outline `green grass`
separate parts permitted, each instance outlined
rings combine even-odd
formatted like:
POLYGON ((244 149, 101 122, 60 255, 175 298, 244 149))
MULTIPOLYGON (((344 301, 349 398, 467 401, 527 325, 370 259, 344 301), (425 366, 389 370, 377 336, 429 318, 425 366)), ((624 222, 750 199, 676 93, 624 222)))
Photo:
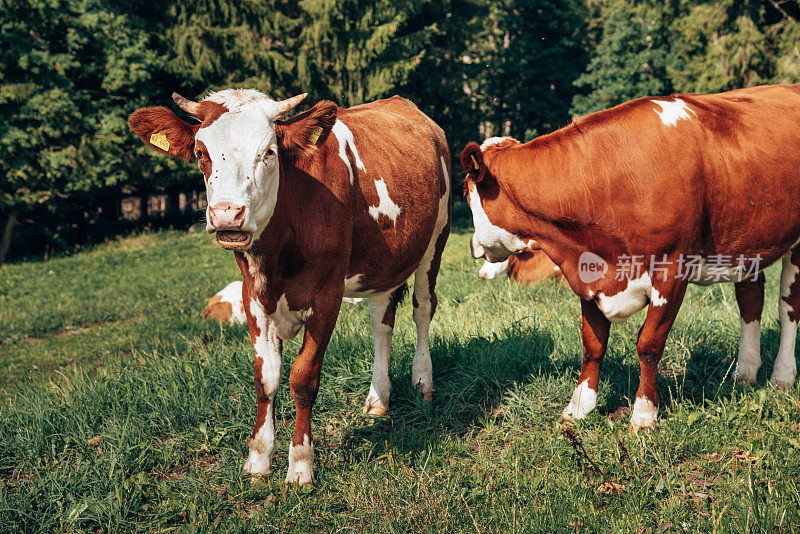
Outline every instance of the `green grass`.
MULTIPOLYGON (((374 419, 360 414, 371 376, 372 348, 366 304, 344 306, 326 357, 314 418, 316 488, 283 486, 294 413, 286 379, 277 397, 278 448, 272 477, 254 486, 240 473, 255 415, 251 349, 245 326, 219 326, 204 321, 199 313, 209 296, 239 275, 231 255, 215 247, 208 236, 171 232, 120 240, 72 257, 0 267, 0 532, 35 531, 101 532, 362 531, 698 532, 792 532, 800 529, 800 390, 776 390, 766 383, 777 348, 777 271, 769 271, 759 387, 735 388, 729 378, 738 345, 738 316, 731 286, 691 287, 662 359, 660 429, 649 434, 629 435, 627 411, 639 380, 634 341, 643 315, 614 328, 600 381, 599 409, 577 425, 573 445, 556 422, 573 389, 580 365, 579 305, 569 289, 551 282, 534 288, 477 279, 478 264, 469 258, 466 232, 451 236, 439 280, 439 306, 431 332, 436 392, 433 404, 424 404, 409 385, 415 337, 408 301, 399 312, 393 346, 392 416, 374 419), (604 482, 617 489, 609 495, 596 491, 604 482)), ((300 338, 285 345, 284 376, 288 376, 300 338)))

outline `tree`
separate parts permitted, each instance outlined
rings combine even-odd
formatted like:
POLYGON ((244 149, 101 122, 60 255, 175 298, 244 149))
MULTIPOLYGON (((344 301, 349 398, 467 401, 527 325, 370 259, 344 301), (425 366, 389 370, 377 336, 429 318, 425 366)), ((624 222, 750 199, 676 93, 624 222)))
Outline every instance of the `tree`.
POLYGON ((667 67, 670 53, 668 24, 675 14, 675 6, 670 2, 623 0, 607 0, 601 3, 602 36, 585 72, 576 80, 576 87, 582 91, 573 98, 572 112, 581 115, 608 108, 635 98, 651 95, 669 94, 673 90, 667 67))

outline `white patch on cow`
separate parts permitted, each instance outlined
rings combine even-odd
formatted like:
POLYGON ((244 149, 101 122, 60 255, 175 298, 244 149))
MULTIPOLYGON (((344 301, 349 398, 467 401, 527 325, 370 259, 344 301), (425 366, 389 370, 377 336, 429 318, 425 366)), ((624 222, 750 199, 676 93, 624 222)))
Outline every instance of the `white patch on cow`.
POLYGON ((386 309, 391 305, 390 298, 391 292, 369 298, 369 312, 374 343, 374 358, 372 379, 365 405, 365 411, 377 415, 382 415, 388 412, 390 394, 392 386, 389 374, 392 328, 382 322, 386 309))
POLYGON ((355 274, 355 275, 345 278, 344 283, 344 296, 351 298, 357 297, 362 298, 369 296, 372 292, 367 288, 362 288, 363 274, 355 274))
POLYGON ((228 319, 228 322, 232 324, 245 324, 247 321, 242 302, 242 281, 233 281, 217 293, 220 297, 221 302, 230 303, 232 310, 231 315, 228 319))
POLYGON ((337 139, 339 144, 339 155, 347 167, 349 173, 350 183, 354 184, 354 176, 351 164, 346 152, 346 147, 349 147, 354 158, 358 169, 365 172, 365 167, 359 156, 358 150, 355 145, 354 136, 350 130, 341 120, 337 119, 332 129, 333 133, 337 139))
POLYGON ((498 144, 505 141, 513 141, 519 144, 519 141, 512 137, 505 136, 503 137, 492 137, 488 138, 482 143, 480 147, 481 151, 483 151, 490 146, 498 144))
POLYGON ((755 384, 758 370, 761 366, 760 347, 760 321, 757 320, 747 323, 742 318, 741 323, 741 334, 739 346, 737 366, 734 375, 735 380, 748 383, 755 384))
POLYGON ((281 369, 282 359, 280 343, 275 326, 270 321, 262 304, 256 299, 251 299, 249 309, 260 331, 253 344, 255 356, 261 359, 261 379, 265 394, 269 400, 266 417, 263 424, 250 442, 248 458, 244 466, 244 471, 253 474, 263 474, 270 471, 272 458, 276 449, 275 440, 274 415, 274 401, 281 379, 281 369))
POLYGON ((661 107, 661 110, 653 109, 658 115, 663 124, 668 127, 676 125, 677 121, 683 119, 689 121, 692 117, 688 114, 697 115, 682 99, 676 99, 672 102, 659 100, 650 100, 655 104, 661 107))
POLYGON ((377 207, 370 206, 368 210, 371 216, 377 221, 379 220, 379 216, 382 214, 388 217, 394 224, 401 211, 400 207, 397 204, 393 202, 389 195, 387 186, 385 181, 382 178, 374 182, 379 199, 379 203, 377 207))
POLYGON ((341 301, 352 304, 357 304, 363 301, 365 299, 361 298, 357 298, 343 297, 341 301))
POLYGON ((629 279, 626 289, 612 296, 605 295, 603 292, 599 292, 596 297, 598 306, 602 313, 613 323, 622 323, 630 316, 647 306, 648 302, 655 306, 662 306, 667 303, 667 299, 661 296, 659 292, 653 287, 649 274, 645 273, 637 279, 629 279))
POLYGON ((630 425, 632 430, 636 431, 643 428, 646 429, 651 429, 657 427, 657 415, 658 409, 649 399, 644 396, 636 397, 631 417, 630 425))
POLYGON ((791 320, 789 315, 792 310, 791 306, 783 299, 789 297, 792 284, 796 281, 800 269, 790 261, 791 251, 783 257, 780 288, 779 311, 779 316, 781 327, 781 334, 780 343, 772 374, 770 381, 774 386, 787 387, 793 386, 797 373, 795 354, 795 347, 797 331, 797 322, 791 320))
MULTIPOLYGON (((244 206, 248 209, 241 230, 253 233, 252 243, 256 241, 271 219, 277 202, 279 179, 279 153, 269 158, 262 157, 268 147, 277 144, 275 127, 267 112, 276 103, 262 94, 263 99, 238 105, 235 110, 224 113, 209 126, 197 130, 196 139, 204 144, 209 153, 212 169, 206 184, 208 204, 207 210, 220 205, 244 206)), ((211 218, 207 216, 207 231, 212 232, 211 218)), ((210 100, 219 99, 217 94, 209 96, 210 100)))
POLYGON ((479 275, 481 278, 489 280, 507 274, 508 269, 509 259, 506 260, 498 263, 492 263, 485 260, 479 271, 479 275))
POLYGON ((289 452, 289 465, 287 475, 285 481, 286 484, 297 483, 303 485, 313 483, 313 467, 314 451, 313 444, 310 440, 308 435, 304 435, 303 445, 294 445, 290 443, 289 452))
POLYGON ((577 386, 573 392, 570 402, 564 410, 562 416, 566 419, 571 419, 578 420, 583 418, 596 407, 597 401, 597 392, 589 387, 588 382, 588 378, 577 386))
POLYGON ((251 251, 245 251, 244 256, 247 263, 249 273, 253 280, 253 288, 257 294, 263 294, 265 291, 267 282, 263 267, 263 256, 249 252, 251 251))
POLYGON ((289 307, 286 295, 282 294, 277 303, 275 311, 270 317, 276 327, 278 336, 283 340, 289 340, 294 338, 302 327, 305 322, 313 313, 313 308, 293 310, 289 307))
MULTIPOLYGON (((470 182, 468 186, 469 190, 469 204, 472 212, 475 231, 472 241, 500 261, 505 259, 511 254, 528 249, 528 243, 519 237, 492 223, 482 207, 480 196, 474 183, 470 182)), ((481 257, 480 252, 475 255, 481 257)))

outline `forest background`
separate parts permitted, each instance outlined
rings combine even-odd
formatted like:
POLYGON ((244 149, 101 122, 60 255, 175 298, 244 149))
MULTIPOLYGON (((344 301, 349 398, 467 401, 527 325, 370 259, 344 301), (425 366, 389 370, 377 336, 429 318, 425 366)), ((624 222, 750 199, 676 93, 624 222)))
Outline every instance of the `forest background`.
POLYGON ((398 93, 410 99, 445 129, 454 157, 466 142, 494 135, 509 135, 526 140, 566 125, 573 117, 604 109, 636 97, 685 92, 715 92, 758 84, 800 82, 800 2, 796 0, 404 0, 334 0, 268 1, 186 0, 151 3, 132 0, 0 0, 0 261, 68 253, 119 234, 151 227, 187 227, 201 218, 203 183, 195 167, 159 156, 140 144, 127 127, 127 116, 138 107, 170 104, 172 91, 197 99, 210 90, 231 87, 257 88, 277 100, 308 91, 308 105, 324 98, 346 107, 398 93))

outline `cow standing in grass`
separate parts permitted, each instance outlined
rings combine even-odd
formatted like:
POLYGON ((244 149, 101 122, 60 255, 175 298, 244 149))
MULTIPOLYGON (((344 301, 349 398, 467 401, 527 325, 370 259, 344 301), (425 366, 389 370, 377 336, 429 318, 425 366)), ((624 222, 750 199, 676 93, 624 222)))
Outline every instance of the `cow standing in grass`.
POLYGON ((408 277, 415 273, 413 301, 418 344, 412 366, 412 382, 428 400, 434 392, 427 331, 436 306, 435 283, 450 225, 450 158, 443 131, 408 100, 397 97, 345 109, 325 100, 288 120, 282 120, 306 95, 277 102, 254 90, 223 90, 194 103, 174 94, 175 103, 200 122, 191 126, 165 107, 142 108, 131 115, 130 126, 146 144, 173 157, 197 161, 207 186, 207 229, 222 247, 233 251, 243 276, 243 301, 255 354, 255 383, 258 413, 244 470, 255 475, 269 472, 275 448, 274 400, 281 377, 282 340, 292 339, 305 326, 304 340, 288 380, 297 411, 286 482, 312 483, 313 447, 309 416, 319 388, 322 359, 335 325, 343 296, 368 298, 375 348, 374 374, 364 410, 374 414, 387 413, 390 392, 389 359, 396 304, 408 277))
POLYGON ((558 265, 572 289, 581 298, 584 357, 577 387, 562 417, 580 420, 595 407, 600 363, 606 350, 611 322, 618 323, 647 306, 647 315, 637 341, 641 375, 631 418, 631 429, 655 427, 657 420, 656 368, 689 282, 734 281, 742 328, 735 379, 754 384, 760 364, 760 320, 763 304, 764 275, 759 270, 783 257, 779 306, 781 341, 770 382, 779 386, 792 386, 796 375, 795 342, 800 306, 800 159, 800 85, 749 88, 715 95, 684 95, 636 100, 574 121, 570 126, 523 144, 510 138, 495 138, 466 146, 460 159, 467 173, 465 189, 477 229, 471 241, 474 256, 498 262, 521 250, 541 248, 558 265))

